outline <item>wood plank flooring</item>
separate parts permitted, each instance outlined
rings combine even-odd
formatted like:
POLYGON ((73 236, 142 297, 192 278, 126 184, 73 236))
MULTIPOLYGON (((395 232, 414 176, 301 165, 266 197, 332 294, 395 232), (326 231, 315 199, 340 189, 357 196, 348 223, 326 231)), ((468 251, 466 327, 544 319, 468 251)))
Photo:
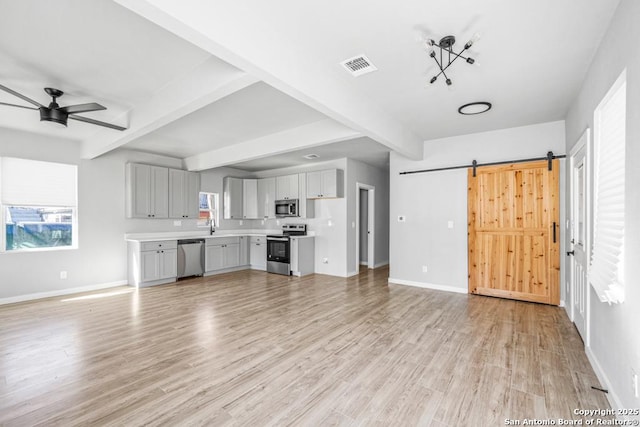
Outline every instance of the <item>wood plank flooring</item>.
POLYGON ((296 278, 249 270, 139 290, 125 287, 0 307, 0 426, 63 425, 173 425, 260 426, 267 425, 502 426, 505 419, 577 419, 572 409, 608 409, 603 393, 590 388, 598 384, 574 328, 561 308, 479 296, 455 294, 387 284, 388 269, 382 268, 347 279, 318 275, 296 278))

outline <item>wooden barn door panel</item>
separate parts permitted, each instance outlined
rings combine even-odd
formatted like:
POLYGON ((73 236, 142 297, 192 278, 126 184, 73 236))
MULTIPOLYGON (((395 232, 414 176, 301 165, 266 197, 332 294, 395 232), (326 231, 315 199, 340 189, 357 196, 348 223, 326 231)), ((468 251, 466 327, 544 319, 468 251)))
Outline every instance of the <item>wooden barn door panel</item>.
POLYGON ((556 233, 559 233, 558 216, 559 206, 558 163, 555 159, 552 171, 548 171, 547 161, 477 168, 476 178, 469 170, 469 289, 471 293, 559 305, 559 234, 554 243, 553 227, 555 222, 556 233))

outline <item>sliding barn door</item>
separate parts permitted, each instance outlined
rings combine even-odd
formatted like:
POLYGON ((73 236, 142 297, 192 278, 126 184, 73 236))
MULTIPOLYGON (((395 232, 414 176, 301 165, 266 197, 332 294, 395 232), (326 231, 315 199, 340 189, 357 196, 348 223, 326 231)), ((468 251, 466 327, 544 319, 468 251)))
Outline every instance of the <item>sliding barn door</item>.
POLYGON ((559 305, 559 241, 559 163, 554 159, 552 170, 548 171, 548 161, 482 167, 478 167, 475 178, 470 168, 468 178, 469 286, 469 293, 559 305))

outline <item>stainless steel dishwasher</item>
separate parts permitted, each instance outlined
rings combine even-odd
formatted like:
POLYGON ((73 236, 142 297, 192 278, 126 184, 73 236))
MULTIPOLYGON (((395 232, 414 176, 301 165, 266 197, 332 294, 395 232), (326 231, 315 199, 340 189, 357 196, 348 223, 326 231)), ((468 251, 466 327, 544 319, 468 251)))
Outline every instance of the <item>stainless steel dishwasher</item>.
POLYGON ((178 250, 177 269, 178 269, 177 276, 179 278, 194 276, 202 276, 204 273, 204 262, 205 252, 204 254, 205 243, 205 239, 186 239, 182 240, 178 240, 177 245, 178 250))

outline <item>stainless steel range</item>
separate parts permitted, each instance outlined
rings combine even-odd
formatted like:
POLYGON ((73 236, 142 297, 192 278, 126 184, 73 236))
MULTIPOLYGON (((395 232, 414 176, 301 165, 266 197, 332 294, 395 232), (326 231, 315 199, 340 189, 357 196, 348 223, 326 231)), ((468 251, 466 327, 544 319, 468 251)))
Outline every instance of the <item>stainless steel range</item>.
POLYGON ((282 227, 282 234, 278 235, 267 235, 267 272, 285 275, 290 275, 290 240, 289 236, 298 236, 307 234, 307 224, 284 224, 282 227))

